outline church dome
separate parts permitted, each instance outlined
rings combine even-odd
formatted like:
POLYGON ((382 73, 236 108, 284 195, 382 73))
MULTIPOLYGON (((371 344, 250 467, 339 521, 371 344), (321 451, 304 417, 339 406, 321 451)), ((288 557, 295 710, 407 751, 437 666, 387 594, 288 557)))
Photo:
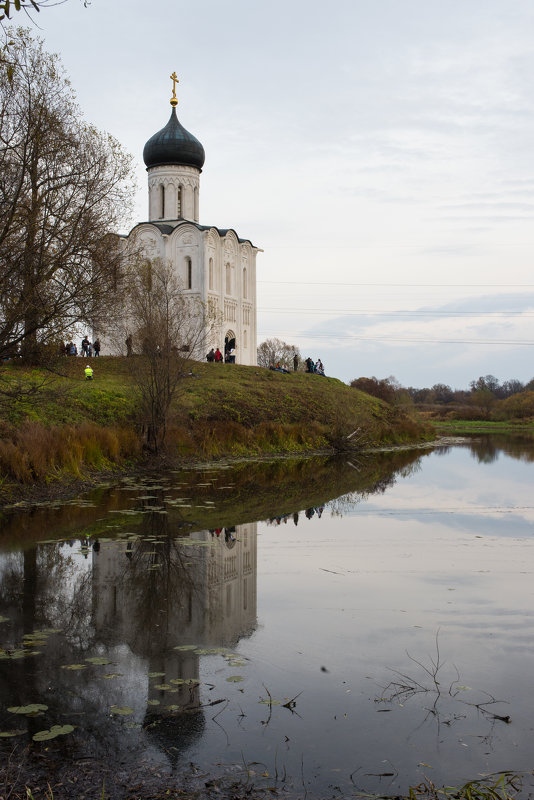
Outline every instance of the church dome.
POLYGON ((166 126, 154 135, 146 142, 143 152, 143 159, 147 168, 166 165, 191 166, 201 170, 205 160, 205 153, 202 144, 180 124, 176 114, 176 109, 173 104, 171 116, 166 126))

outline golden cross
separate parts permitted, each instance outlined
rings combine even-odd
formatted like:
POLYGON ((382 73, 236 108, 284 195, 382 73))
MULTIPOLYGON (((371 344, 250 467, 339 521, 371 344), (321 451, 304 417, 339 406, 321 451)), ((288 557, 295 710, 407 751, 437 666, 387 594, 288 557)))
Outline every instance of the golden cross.
POLYGON ((170 77, 173 82, 173 92, 172 97, 170 101, 171 105, 175 106, 179 103, 176 97, 176 83, 179 82, 178 78, 175 71, 174 71, 170 77))

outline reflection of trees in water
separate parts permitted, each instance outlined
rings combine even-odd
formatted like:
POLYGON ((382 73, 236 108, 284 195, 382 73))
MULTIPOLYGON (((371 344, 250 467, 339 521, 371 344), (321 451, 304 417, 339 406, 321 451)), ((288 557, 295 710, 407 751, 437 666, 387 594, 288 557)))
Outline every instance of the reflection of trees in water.
POLYGON ((501 453, 518 460, 530 463, 534 460, 534 437, 524 433, 519 435, 511 434, 501 434, 479 435, 468 443, 472 456, 480 463, 488 464, 497 461, 501 453))
POLYGON ((55 754, 61 758, 69 759, 82 754, 80 738, 84 741, 84 748, 90 747, 93 754, 106 755, 111 749, 119 752, 123 746, 114 733, 100 723, 110 704, 103 706, 95 680, 99 676, 86 665, 86 671, 72 672, 62 669, 65 665, 84 660, 93 638, 91 619, 91 579, 90 562, 80 564, 64 545, 47 544, 3 557, 0 597, 3 612, 9 616, 9 628, 3 627, 2 648, 12 650, 20 648, 24 636, 45 630, 43 643, 26 648, 36 653, 14 661, 8 659, 0 662, 0 705, 3 710, 1 727, 14 727, 13 716, 5 712, 8 707, 40 701, 49 707, 41 716, 16 718, 16 726, 28 732, 15 742, 17 747, 25 747, 34 733, 62 720, 75 723, 80 714, 86 723, 83 735, 58 739, 52 746, 55 754))
POLYGON ((71 638, 74 645, 87 647, 91 637, 90 615, 91 611, 90 570, 78 566, 73 556, 69 554, 63 544, 51 544, 26 549, 19 553, 2 556, 0 591, 0 603, 9 613, 14 623, 15 636, 19 635, 22 628, 26 634, 39 627, 51 627, 60 629, 71 638))

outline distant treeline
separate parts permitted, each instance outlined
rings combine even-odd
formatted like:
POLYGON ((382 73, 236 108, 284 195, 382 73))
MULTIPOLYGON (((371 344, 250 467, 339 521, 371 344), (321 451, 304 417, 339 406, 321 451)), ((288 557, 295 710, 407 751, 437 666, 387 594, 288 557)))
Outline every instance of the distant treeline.
POLYGON ((534 377, 526 384, 515 378, 501 383, 494 375, 486 375, 470 382, 468 389, 453 389, 448 385, 439 383, 427 388, 403 387, 393 376, 382 379, 361 377, 350 382, 351 386, 395 405, 414 406, 431 416, 454 419, 523 420, 534 417, 534 377))

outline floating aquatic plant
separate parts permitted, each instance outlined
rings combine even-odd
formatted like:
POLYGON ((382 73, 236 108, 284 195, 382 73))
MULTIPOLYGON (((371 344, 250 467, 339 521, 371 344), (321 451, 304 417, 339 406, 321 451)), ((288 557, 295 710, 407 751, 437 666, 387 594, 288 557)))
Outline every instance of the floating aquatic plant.
POLYGON ((48 710, 48 706, 44 704, 35 703, 22 706, 13 706, 6 709, 11 713, 32 716, 39 714, 40 712, 48 710))
POLYGON ((34 734, 32 738, 35 741, 44 741, 56 738, 57 736, 64 735, 68 734, 74 731, 74 726, 68 724, 62 726, 56 725, 52 726, 49 730, 40 731, 34 734))
POLYGON ((134 709, 128 706, 124 706, 120 707, 113 704, 110 709, 110 713, 117 715, 129 715, 133 713, 134 709))

